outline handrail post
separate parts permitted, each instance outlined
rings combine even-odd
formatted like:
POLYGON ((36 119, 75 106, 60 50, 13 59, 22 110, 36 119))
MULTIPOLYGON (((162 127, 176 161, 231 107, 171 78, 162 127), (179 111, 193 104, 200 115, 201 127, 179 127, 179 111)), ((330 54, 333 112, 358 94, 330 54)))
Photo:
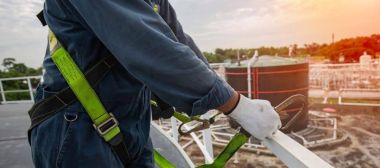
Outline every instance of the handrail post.
MULTIPOLYGON (((211 133, 211 129, 209 128, 205 129, 202 132, 203 139, 203 143, 205 147, 211 158, 214 158, 213 151, 213 147, 211 133)), ((204 118, 209 118, 211 114, 207 113, 202 116, 204 118)), ((206 161, 208 160, 206 160, 204 161, 207 163, 210 163, 206 161)), ((213 162, 209 162, 211 163, 213 162)))
POLYGON ((172 131, 171 129, 172 134, 172 138, 177 142, 179 141, 179 134, 177 128, 177 121, 175 117, 171 117, 171 123, 172 131))
POLYGON ((27 81, 29 90, 31 101, 34 102, 34 98, 33 89, 32 87, 30 78, 28 76, 27 81))
POLYGON ((6 103, 6 99, 4 91, 3 84, 2 85, 3 80, 0 80, 0 90, 2 98, 2 103, 6 103))

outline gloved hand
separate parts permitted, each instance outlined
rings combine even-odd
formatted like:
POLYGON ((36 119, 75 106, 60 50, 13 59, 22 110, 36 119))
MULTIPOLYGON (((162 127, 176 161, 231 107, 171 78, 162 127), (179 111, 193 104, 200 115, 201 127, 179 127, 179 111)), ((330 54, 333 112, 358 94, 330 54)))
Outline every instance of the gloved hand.
POLYGON ((252 100, 240 94, 240 99, 237 105, 233 111, 227 115, 234 119, 248 132, 257 139, 262 140, 266 138, 271 138, 277 131, 277 130, 281 128, 281 122, 280 118, 278 114, 271 105, 270 101, 256 99, 252 100))

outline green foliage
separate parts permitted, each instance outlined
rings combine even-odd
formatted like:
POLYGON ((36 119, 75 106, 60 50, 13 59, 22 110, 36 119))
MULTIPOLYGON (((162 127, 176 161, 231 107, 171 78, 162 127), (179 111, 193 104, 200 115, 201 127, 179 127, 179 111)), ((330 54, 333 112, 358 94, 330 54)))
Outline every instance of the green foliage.
POLYGON ((239 50, 240 57, 242 60, 247 59, 252 57, 256 50, 258 51, 260 55, 287 55, 288 53, 288 48, 286 47, 276 47, 278 48, 272 47, 259 47, 261 48, 241 49, 225 49, 217 48, 214 53, 206 52, 203 53, 210 63, 221 63, 227 60, 233 60, 233 61, 237 60, 237 54, 239 50))
POLYGON ((359 57, 364 53, 362 52, 366 52, 369 54, 374 56, 376 53, 380 51, 380 35, 373 35, 369 37, 360 37, 348 39, 344 39, 330 46, 330 51, 329 55, 331 60, 335 62, 341 54, 345 56, 347 62, 357 62, 359 61, 359 57))
MULTIPOLYGON (((25 77, 23 76, 37 76, 42 75, 42 68, 38 68, 36 69, 28 67, 25 64, 21 63, 16 63, 16 60, 13 58, 5 58, 2 64, 4 68, 4 70, 0 70, 0 78, 25 77)), ((4 81, 2 82, 4 90, 6 91, 19 90, 27 90, 28 88, 28 84, 26 80, 13 80, 9 81, 4 81)), ((5 96, 8 101, 17 100, 29 100, 30 96, 28 91, 24 92, 9 92, 5 94, 5 96)), ((38 85, 39 81, 38 79, 31 79, 31 84, 34 89, 37 85, 38 85)), ((0 99, 2 99, 1 96, 0 99)))
MULTIPOLYGON (((360 37, 345 39, 339 41, 332 44, 321 44, 315 43, 305 44, 303 47, 295 45, 294 51, 293 53, 295 57, 304 56, 323 57, 330 59, 330 61, 334 63, 338 61, 340 55, 345 55, 345 62, 358 62, 360 56, 365 52, 369 54, 374 56, 380 52, 380 34, 366 37, 360 37)), ((217 48, 214 53, 204 52, 205 57, 209 60, 210 63, 221 63, 228 59, 233 60, 237 60, 237 51, 239 50, 240 55, 242 59, 246 59, 252 57, 256 49, 260 55, 271 55, 288 56, 289 51, 289 47, 258 47, 260 48, 240 49, 225 49, 217 48)))

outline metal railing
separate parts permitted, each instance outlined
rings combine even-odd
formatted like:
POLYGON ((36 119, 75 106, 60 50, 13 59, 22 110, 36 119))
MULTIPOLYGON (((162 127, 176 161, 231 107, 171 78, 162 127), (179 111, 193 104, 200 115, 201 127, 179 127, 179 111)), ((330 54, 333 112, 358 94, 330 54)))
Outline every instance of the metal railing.
MULTIPOLYGON (((337 98, 342 99, 347 95, 351 93, 355 94, 355 93, 363 95, 363 93, 371 93, 380 94, 380 63, 372 63, 363 65, 359 63, 341 64, 311 64, 309 72, 309 86, 310 90, 320 90, 323 97, 327 98, 329 93, 336 92, 337 98)), ((35 90, 31 84, 31 79, 41 79, 41 76, 30 76, 26 77, 4 78, 0 79, 0 90, 2 101, 2 103, 32 102, 34 97, 33 94, 35 90), (16 81, 18 80, 25 81, 28 86, 28 89, 4 90, 3 83, 5 81, 16 81), (24 93, 28 92, 30 99, 24 100, 8 101, 5 93, 24 93)), ((211 64, 211 66, 220 76, 224 77, 224 67, 229 65, 225 63, 221 63, 219 64, 211 64)))
MULTIPOLYGON (((273 139, 268 139, 263 141, 262 144, 268 148, 268 149, 288 166, 291 167, 303 168, 320 167, 326 167, 324 168, 332 167, 328 163, 324 161, 312 152, 289 137, 281 132, 278 132, 273 139)), ((34 102, 34 92, 35 90, 32 86, 31 79, 40 79, 42 76, 32 76, 28 77, 24 77, 10 78, 0 79, 0 90, 2 98, 2 103, 15 103, 34 102), (28 87, 28 90, 4 90, 3 83, 5 81, 15 81, 20 80, 25 81, 28 87), (29 93, 30 100, 7 101, 6 93, 22 93, 24 92, 29 93)), ((212 138, 213 134, 211 129, 202 130, 201 137, 194 133, 191 134, 192 139, 197 145, 203 154, 205 158, 205 163, 211 163, 214 157, 213 154, 213 147, 212 138)), ((178 132, 176 132, 178 125, 178 121, 172 119, 170 123, 170 127, 172 137, 178 142, 178 132)))
MULTIPOLYGON (((327 168, 333 167, 312 152, 294 140, 283 133, 279 131, 272 139, 267 139, 258 144, 254 143, 251 143, 251 140, 242 147, 245 149, 255 149, 255 151, 260 151, 264 153, 268 151, 276 156, 286 165, 289 167, 300 168, 318 168, 322 167, 327 168)), ((231 129, 228 124, 222 124, 220 125, 215 125, 208 129, 203 130, 199 133, 191 133, 189 137, 181 138, 182 141, 187 140, 182 146, 184 149, 188 147, 192 144, 196 144, 205 159, 205 163, 213 162, 213 145, 219 145, 224 146, 228 143, 230 138, 235 134, 233 133, 228 133, 218 130, 231 129), (230 137, 226 139, 219 139, 218 136, 230 137)), ((178 134, 177 129, 180 121, 178 121, 174 118, 172 118, 171 121, 166 120, 159 120, 159 124, 162 128, 166 130, 168 134, 172 136, 173 139, 179 142, 178 134)), ((235 157, 234 160, 238 162, 238 157, 235 157)), ((334 124, 334 129, 336 129, 336 121, 334 124)), ((334 133, 333 138, 337 137, 334 133)))
POLYGON ((380 92, 380 64, 378 63, 363 64, 357 63, 350 64, 310 64, 309 80, 309 84, 311 89, 323 89, 342 91, 362 91, 360 92, 369 91, 376 91, 380 92))
POLYGON ((5 104, 10 103, 17 103, 34 102, 34 96, 35 88, 33 88, 32 83, 32 79, 41 79, 41 76, 30 76, 26 77, 21 77, 5 78, 1 78, 0 81, 0 89, 1 99, 2 99, 1 103, 5 104), (4 82, 6 82, 7 81, 23 81, 22 83, 26 84, 28 88, 26 89, 16 88, 18 89, 6 90, 4 87, 4 82), (26 93, 30 94, 28 95, 29 99, 19 100, 8 100, 7 97, 7 92, 9 94, 22 93, 26 93))

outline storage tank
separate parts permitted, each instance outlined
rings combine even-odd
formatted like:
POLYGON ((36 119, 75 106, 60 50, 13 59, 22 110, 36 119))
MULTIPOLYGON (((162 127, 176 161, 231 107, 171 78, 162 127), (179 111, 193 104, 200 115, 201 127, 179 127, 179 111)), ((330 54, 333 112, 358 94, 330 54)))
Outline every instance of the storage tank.
MULTIPOLYGON (((254 99, 262 99, 269 100, 273 106, 276 106, 290 96, 297 94, 301 94, 308 97, 309 78, 308 74, 309 70, 309 64, 304 60, 274 56, 260 56, 257 62, 251 67, 251 97, 254 99)), ((226 80, 235 90, 244 95, 248 96, 247 68, 248 60, 239 66, 232 64, 225 66, 225 76, 226 80)), ((308 115, 304 115, 287 131, 298 131, 306 128, 308 121, 308 115)), ((291 117, 295 115, 303 105, 300 103, 296 103, 285 109, 290 117, 290 118, 281 122, 285 125, 291 117)), ((307 114, 308 106, 306 103, 303 113, 307 114)))

